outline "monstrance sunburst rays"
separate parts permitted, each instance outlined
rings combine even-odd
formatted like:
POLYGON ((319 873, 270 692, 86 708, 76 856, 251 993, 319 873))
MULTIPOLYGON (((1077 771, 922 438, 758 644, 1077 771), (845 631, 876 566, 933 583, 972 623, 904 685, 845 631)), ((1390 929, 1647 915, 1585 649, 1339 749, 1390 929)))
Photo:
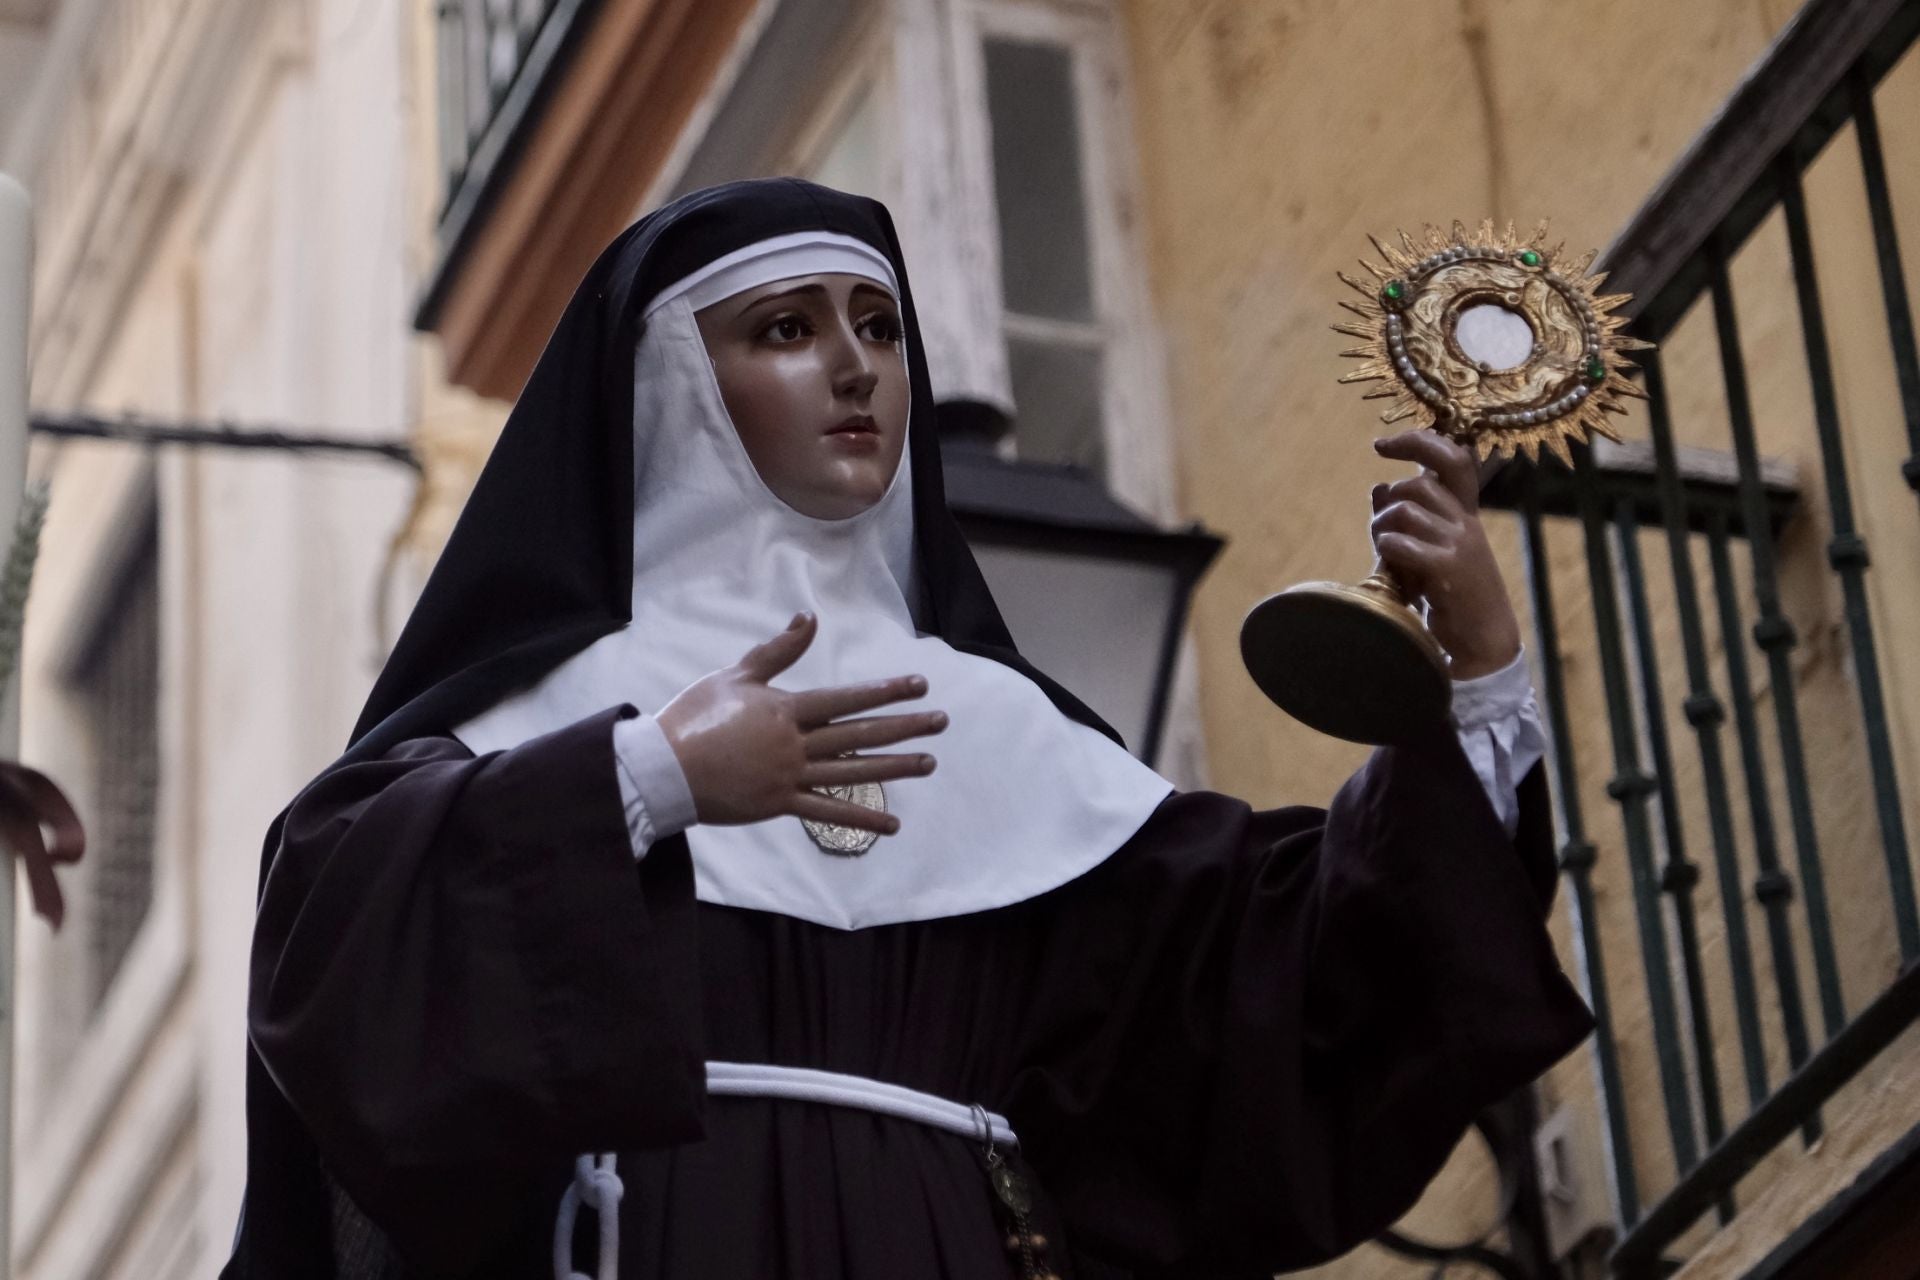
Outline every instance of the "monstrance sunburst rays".
POLYGON ((1382 261, 1361 260, 1370 280, 1338 274, 1363 300, 1340 302, 1359 319, 1333 328, 1363 343, 1341 354, 1365 362, 1341 383, 1384 382, 1363 397, 1393 401, 1380 416, 1387 425, 1412 419, 1472 446, 1480 458, 1521 453, 1536 462, 1542 446, 1570 466, 1569 444, 1598 434, 1617 441, 1606 415, 1626 413, 1620 397, 1646 398, 1624 372, 1634 367, 1621 353, 1654 345, 1622 334, 1628 318, 1611 314, 1632 295, 1599 293, 1605 274, 1588 275, 1595 253, 1563 261, 1564 246, 1545 247, 1546 223, 1523 241, 1510 223, 1499 233, 1489 218, 1471 236, 1457 220, 1448 234, 1428 225, 1419 239, 1401 231, 1399 248, 1371 239, 1382 261), (1533 334, 1532 348, 1522 362, 1509 368, 1495 368, 1462 350, 1454 328, 1462 312, 1484 304, 1521 315, 1533 334))

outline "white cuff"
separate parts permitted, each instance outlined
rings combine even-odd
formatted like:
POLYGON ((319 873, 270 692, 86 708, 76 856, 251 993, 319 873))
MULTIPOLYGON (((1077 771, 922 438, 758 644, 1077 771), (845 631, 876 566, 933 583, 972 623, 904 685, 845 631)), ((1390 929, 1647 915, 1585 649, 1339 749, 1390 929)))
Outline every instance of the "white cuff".
POLYGON ((1532 696, 1532 687, 1525 652, 1523 648, 1504 668, 1486 675, 1452 682, 1451 710, 1453 722, 1458 729, 1488 724, 1517 712, 1532 696))
POLYGON ((697 821, 694 801, 678 759, 654 716, 645 715, 616 721, 612 730, 617 775, 624 813, 636 859, 643 855, 654 841, 683 831, 697 821))
POLYGON ((1516 833, 1518 822, 1517 782, 1543 757, 1546 743, 1523 649, 1505 668, 1484 676, 1453 682, 1452 718, 1464 750, 1508 835, 1516 833))

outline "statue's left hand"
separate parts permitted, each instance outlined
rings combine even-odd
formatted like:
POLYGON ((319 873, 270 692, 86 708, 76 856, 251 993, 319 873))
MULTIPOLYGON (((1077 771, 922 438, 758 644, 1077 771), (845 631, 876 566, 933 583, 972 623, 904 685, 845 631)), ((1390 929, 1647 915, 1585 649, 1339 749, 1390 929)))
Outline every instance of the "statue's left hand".
POLYGON ((1380 456, 1417 463, 1424 468, 1418 476, 1373 486, 1371 530, 1376 552, 1411 594, 1427 601, 1429 628, 1449 656, 1451 676, 1457 680, 1489 674, 1506 666, 1520 651, 1519 627, 1506 586, 1479 515, 1479 468, 1470 449, 1430 430, 1414 430, 1374 440, 1380 456))

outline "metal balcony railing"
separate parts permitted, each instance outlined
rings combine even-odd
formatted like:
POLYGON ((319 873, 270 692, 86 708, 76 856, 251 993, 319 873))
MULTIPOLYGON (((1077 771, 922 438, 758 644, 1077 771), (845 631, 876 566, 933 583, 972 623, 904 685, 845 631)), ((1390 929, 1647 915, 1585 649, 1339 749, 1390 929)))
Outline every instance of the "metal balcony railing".
POLYGON ((557 71, 600 6, 600 0, 437 0, 439 133, 445 197, 437 226, 442 266, 456 255, 477 213, 482 210, 543 98, 558 78, 557 71))
POLYGON ((1856 143, 1907 457, 1885 459, 1920 493, 1920 367, 1874 104, 1876 86, 1920 32, 1920 0, 1816 0, 1806 6, 1605 256, 1610 288, 1634 293, 1635 332, 1662 342, 1690 316, 1711 321, 1730 449, 1714 456, 1676 445, 1676 395, 1657 351, 1643 361, 1650 440, 1583 451, 1573 473, 1511 469, 1489 490, 1489 503, 1518 509, 1525 529, 1541 679, 1553 733, 1556 807, 1581 975, 1599 1024, 1593 1050, 1618 1232, 1611 1267, 1623 1279, 1667 1274, 1676 1244, 1710 1212, 1731 1221, 1744 1177, 1796 1132, 1811 1142, 1834 1095, 1920 1015, 1920 933, 1906 820, 1916 796, 1899 778, 1869 605, 1867 546, 1856 515, 1833 356, 1821 300, 1803 174, 1843 129, 1856 143), (1608 854, 1584 812, 1563 649, 1577 649, 1598 669, 1612 760, 1605 793, 1617 806, 1651 1044, 1648 1048, 1676 1178, 1648 1203, 1630 1115, 1636 1115, 1615 1006, 1629 980, 1609 975, 1593 871, 1608 854), (1782 605, 1782 531, 1805 518, 1830 531, 1825 555, 1842 603, 1838 637, 1845 658, 1874 823, 1842 832, 1818 822, 1795 664, 1799 638, 1782 605), (1797 317, 1824 512, 1800 495, 1790 470, 1763 461, 1730 264, 1761 226, 1784 229, 1786 274, 1797 317), (1872 859, 1897 951, 1878 972, 1896 975, 1861 1006, 1847 1007, 1837 943, 1827 883, 1861 868, 1872 859), (1585 583, 1556 581, 1548 549, 1548 517, 1574 520, 1584 549, 1585 583), (1556 600, 1591 598, 1591 640, 1561 631, 1556 600), (1737 1064, 1744 1116, 1723 1090, 1722 1057, 1737 1064), (1644 560, 1664 541, 1669 582, 1657 583, 1644 560), (1712 878, 1706 904, 1696 907, 1702 849, 1712 878), (1712 964, 1703 961, 1702 926, 1713 932, 1712 964), (1698 777, 1697 792, 1679 795, 1681 777, 1698 777))

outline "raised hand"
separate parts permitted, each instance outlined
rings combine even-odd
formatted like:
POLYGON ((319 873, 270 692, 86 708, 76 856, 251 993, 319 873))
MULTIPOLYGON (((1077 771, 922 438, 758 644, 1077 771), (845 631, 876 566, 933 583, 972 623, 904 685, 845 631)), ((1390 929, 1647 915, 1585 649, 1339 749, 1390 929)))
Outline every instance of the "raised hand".
POLYGON ((683 770, 701 823, 744 824, 787 814, 891 835, 899 829, 898 817, 817 793, 811 788, 925 776, 935 770, 934 756, 921 753, 861 753, 943 731, 949 720, 944 712, 934 711, 845 719, 887 704, 924 695, 928 686, 923 676, 902 676, 853 685, 792 692, 771 687, 767 682, 798 660, 817 634, 817 618, 803 612, 783 632, 756 646, 734 664, 709 674, 680 692, 656 716, 683 770))
POLYGON ((1371 530, 1377 554, 1410 592, 1428 602, 1428 627, 1449 655, 1453 679, 1466 679, 1500 670, 1520 652, 1520 632, 1507 589, 1479 516, 1479 473, 1473 454, 1461 444, 1426 429, 1375 439, 1375 449, 1381 456, 1418 463, 1424 468, 1419 475, 1373 488, 1371 530))

